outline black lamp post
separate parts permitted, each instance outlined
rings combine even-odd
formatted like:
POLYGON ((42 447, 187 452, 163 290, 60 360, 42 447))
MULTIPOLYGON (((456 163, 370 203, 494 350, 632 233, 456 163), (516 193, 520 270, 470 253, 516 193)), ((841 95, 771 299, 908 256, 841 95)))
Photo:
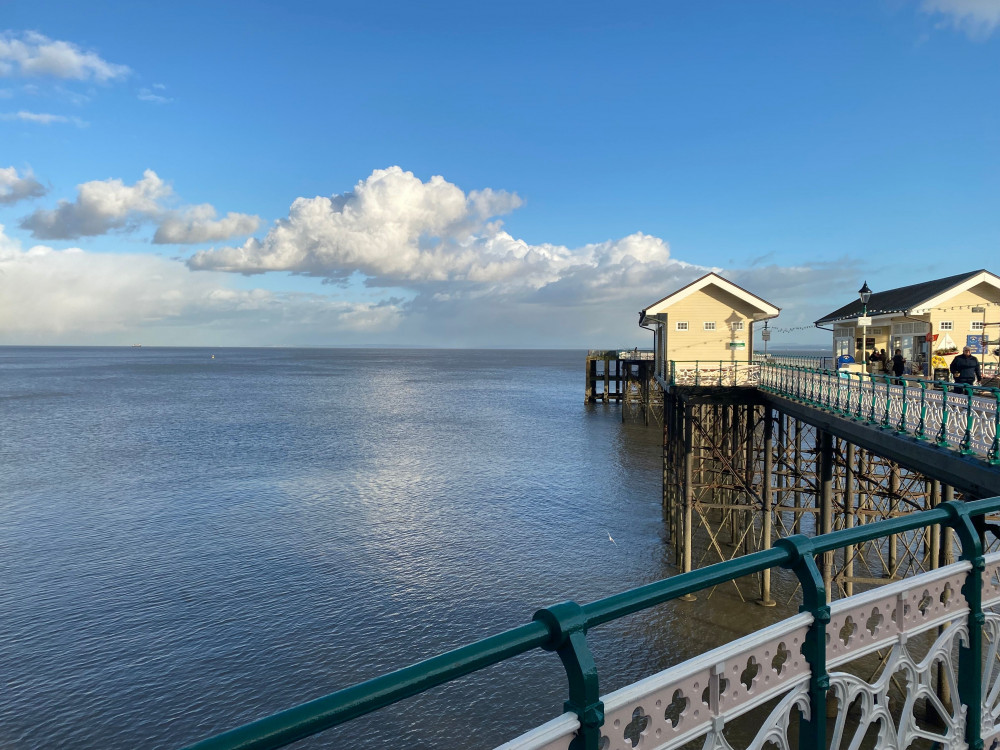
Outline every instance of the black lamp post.
POLYGON ((872 292, 865 281, 863 287, 858 291, 859 297, 863 304, 863 311, 862 316, 867 317, 867 304, 872 294, 872 292))
POLYGON ((863 309, 861 318, 862 322, 862 345, 861 349, 863 354, 863 361, 868 363, 868 356, 866 336, 867 328, 867 305, 872 293, 865 280, 863 287, 858 291, 859 297, 863 305, 863 309))

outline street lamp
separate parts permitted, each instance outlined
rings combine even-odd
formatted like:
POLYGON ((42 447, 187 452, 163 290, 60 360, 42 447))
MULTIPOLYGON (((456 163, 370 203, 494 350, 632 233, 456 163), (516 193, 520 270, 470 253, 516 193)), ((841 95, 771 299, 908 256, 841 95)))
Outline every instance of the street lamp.
POLYGON ((858 323, 862 328, 862 335, 861 339, 863 356, 863 363, 868 364, 868 357, 866 336, 867 328, 872 323, 871 319, 867 314, 867 305, 872 293, 865 280, 863 287, 858 292, 859 298, 863 306, 862 316, 858 318, 858 323))

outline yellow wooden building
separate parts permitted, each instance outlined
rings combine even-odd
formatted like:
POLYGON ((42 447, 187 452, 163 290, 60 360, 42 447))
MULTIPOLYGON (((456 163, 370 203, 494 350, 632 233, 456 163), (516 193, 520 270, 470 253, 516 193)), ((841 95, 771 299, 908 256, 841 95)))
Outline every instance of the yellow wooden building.
POLYGON ((1000 278, 987 270, 979 270, 885 291, 873 290, 866 306, 856 299, 815 322, 817 327, 832 328, 834 357, 850 355, 858 362, 867 362, 874 350, 885 350, 889 358, 899 348, 907 362, 906 373, 931 375, 934 365, 947 367, 955 356, 968 344, 983 364, 996 364, 997 358, 992 354, 1000 335, 1000 278), (861 317, 866 308, 870 323, 861 317), (984 345, 984 335, 993 341, 984 345))
POLYGON ((667 361, 747 362, 752 360, 754 324, 777 317, 780 309, 713 272, 706 275, 652 304, 640 312, 640 326, 653 330, 658 368, 667 361))

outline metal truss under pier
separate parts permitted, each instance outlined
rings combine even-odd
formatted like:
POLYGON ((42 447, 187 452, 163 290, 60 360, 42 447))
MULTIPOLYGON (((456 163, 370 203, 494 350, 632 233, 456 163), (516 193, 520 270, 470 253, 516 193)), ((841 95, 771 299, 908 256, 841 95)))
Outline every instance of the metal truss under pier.
MULTIPOLYGON (((792 379, 783 371, 744 373, 724 380, 714 372, 678 378, 675 364, 671 381, 664 381, 663 503, 676 564, 684 572, 772 547, 777 540, 798 533, 817 535, 928 509, 953 499, 972 499, 1000 494, 1000 466, 988 450, 996 441, 995 415, 979 415, 986 426, 970 441, 972 418, 949 429, 946 412, 937 433, 946 437, 951 429, 955 446, 942 439, 932 441, 907 433, 905 408, 900 419, 891 384, 886 383, 882 400, 876 385, 866 388, 860 381, 848 397, 847 383, 834 383, 843 391, 816 398, 816 384, 798 367, 792 379), (967 449, 978 441, 983 456, 967 449)), ((828 554, 820 563, 824 581, 832 598, 928 571, 952 563, 954 542, 949 534, 931 529, 924 533, 893 535, 828 554)), ((740 593, 744 599, 772 605, 770 571, 763 571, 753 592, 744 583, 740 593)), ((926 393, 919 429, 927 431, 926 393)))

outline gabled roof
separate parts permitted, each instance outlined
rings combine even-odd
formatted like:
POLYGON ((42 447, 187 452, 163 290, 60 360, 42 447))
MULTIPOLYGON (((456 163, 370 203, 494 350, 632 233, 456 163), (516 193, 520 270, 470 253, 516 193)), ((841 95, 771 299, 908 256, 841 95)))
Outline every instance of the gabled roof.
MULTIPOLYGON (((988 271, 982 269, 944 278, 875 293, 871 295, 867 307, 868 316, 874 316, 908 312, 912 314, 923 314, 930 308, 937 306, 943 301, 982 282, 986 282, 1000 288, 1000 278, 988 271)), ((864 307, 858 298, 816 321, 815 325, 856 318, 862 314, 864 307)))
POLYGON ((663 312, 669 307, 692 294, 712 285, 740 299, 761 313, 759 320, 769 319, 777 316, 781 309, 773 305, 713 272, 711 272, 645 308, 640 314, 640 325, 644 322, 646 317, 663 312))

